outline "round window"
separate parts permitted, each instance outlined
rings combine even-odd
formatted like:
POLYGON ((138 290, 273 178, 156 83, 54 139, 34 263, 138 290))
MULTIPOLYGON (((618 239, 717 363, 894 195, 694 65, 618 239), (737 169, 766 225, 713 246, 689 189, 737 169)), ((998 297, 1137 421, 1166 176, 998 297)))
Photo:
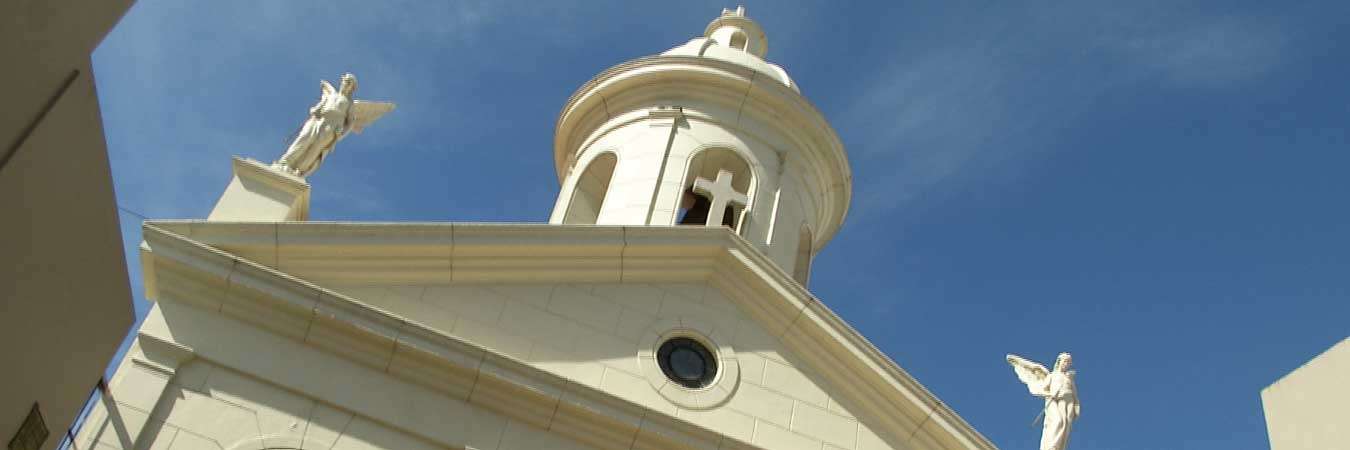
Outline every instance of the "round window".
POLYGON ((717 360, 706 346, 696 340, 685 337, 677 337, 666 341, 659 347, 656 358, 661 369, 667 378, 676 383, 687 388, 699 388, 707 386, 712 383, 717 373, 717 360))

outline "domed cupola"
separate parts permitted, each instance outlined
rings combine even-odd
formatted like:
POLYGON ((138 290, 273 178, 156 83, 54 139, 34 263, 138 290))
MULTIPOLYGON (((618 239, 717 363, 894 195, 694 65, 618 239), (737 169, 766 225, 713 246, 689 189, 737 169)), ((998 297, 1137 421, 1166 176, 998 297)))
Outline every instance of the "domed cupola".
POLYGON ((767 37, 759 25, 745 16, 745 7, 739 7, 735 10, 724 9, 721 16, 711 22, 705 29, 704 36, 693 39, 685 44, 662 53, 662 55, 693 56, 723 60, 748 67, 781 82, 797 91, 796 86, 783 68, 764 60, 768 47, 767 37))
POLYGON ((769 44, 763 29, 740 8, 725 11, 707 26, 703 36, 658 55, 631 60, 606 70, 580 87, 563 108, 555 130, 554 152, 556 168, 562 187, 550 221, 559 224, 682 226, 724 226, 732 229, 805 285, 812 257, 842 225, 851 195, 851 174, 842 143, 825 118, 803 97, 785 70, 764 60, 769 44))
POLYGON ((704 37, 714 40, 723 46, 742 51, 752 54, 760 58, 764 58, 767 52, 767 37, 757 23, 745 17, 745 9, 742 5, 734 10, 724 9, 720 17, 709 23, 705 30, 704 37))

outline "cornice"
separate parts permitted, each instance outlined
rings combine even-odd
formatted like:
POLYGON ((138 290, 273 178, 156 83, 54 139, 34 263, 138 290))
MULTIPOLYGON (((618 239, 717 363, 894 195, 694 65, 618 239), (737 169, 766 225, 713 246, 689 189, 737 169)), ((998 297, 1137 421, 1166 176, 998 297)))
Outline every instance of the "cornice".
POLYGON ((271 187, 295 193, 308 192, 310 186, 303 178, 280 172, 261 162, 235 156, 233 160, 233 168, 236 174, 247 173, 254 176, 250 178, 266 181, 271 187))
MULTIPOLYGON (((541 410, 620 411, 631 420, 615 422, 617 415, 535 418, 534 423, 604 423, 608 434, 652 423, 673 430, 702 430, 685 437, 706 440, 705 431, 675 418, 653 412, 376 309, 301 279, 353 282, 394 281, 410 283, 707 281, 718 287, 798 355, 815 366, 831 368, 819 373, 876 419, 892 439, 918 445, 927 440, 915 437, 923 433, 945 448, 991 449, 995 447, 936 397, 745 240, 723 228, 445 223, 237 223, 190 221, 147 221, 143 259, 147 296, 155 301, 187 299, 178 293, 190 285, 195 290, 243 289, 256 295, 206 296, 210 298, 248 298, 307 323, 276 328, 308 331, 298 338, 330 342, 315 345, 395 369, 379 352, 408 348, 427 362, 403 372, 411 380, 434 380, 444 391, 464 393, 471 402, 476 388, 495 405, 505 401, 557 405, 565 395, 595 403, 541 410), (483 379, 483 367, 492 368, 487 384, 476 386, 472 380, 483 379)), ((218 309, 249 321, 256 305, 221 305, 218 309)))

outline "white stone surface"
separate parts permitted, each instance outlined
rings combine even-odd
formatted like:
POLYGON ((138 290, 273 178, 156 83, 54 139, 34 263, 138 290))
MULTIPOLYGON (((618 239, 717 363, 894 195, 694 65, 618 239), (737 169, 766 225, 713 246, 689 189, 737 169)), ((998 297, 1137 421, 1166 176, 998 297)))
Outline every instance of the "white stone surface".
POLYGON ((356 77, 349 73, 342 76, 340 86, 336 89, 326 81, 321 81, 321 97, 309 111, 309 115, 297 134, 282 156, 272 166, 281 171, 303 178, 315 172, 337 143, 352 132, 358 133, 395 107, 394 103, 361 101, 351 98, 357 87, 356 77))
POLYGON ((1025 384, 1031 394, 1044 399, 1043 414, 1037 418, 1043 420, 1040 450, 1067 450, 1073 422, 1080 416, 1080 406, 1074 381, 1075 371, 1070 370, 1072 362, 1070 354, 1062 352, 1057 358, 1053 372, 1048 370, 1042 365, 1015 355, 1007 355, 1006 359, 1012 366, 1020 381, 1025 384))
MULTIPOLYGON (((398 295, 385 288, 368 286, 332 286, 335 290, 351 294, 355 299, 378 298, 370 304, 421 323, 452 323, 444 332, 507 355, 535 363, 538 367, 577 382, 608 391, 655 410, 672 412, 692 406, 705 410, 710 403, 733 417, 745 417, 789 428, 795 402, 811 405, 822 414, 819 423, 797 423, 803 438, 822 441, 826 435, 833 437, 856 433, 857 419, 824 410, 830 399, 818 382, 792 366, 791 355, 716 289, 703 283, 581 284, 568 283, 527 286, 486 284, 426 286, 424 290, 410 289, 406 292, 425 292, 420 299, 389 300, 398 295), (669 330, 692 329, 707 335, 725 335, 730 341, 725 354, 736 358, 736 364, 723 364, 723 369, 734 367, 738 374, 722 379, 732 381, 721 390, 728 396, 719 400, 684 396, 673 398, 662 394, 652 372, 643 368, 639 353, 644 348, 651 352, 654 340, 669 330), (648 321, 621 325, 618 320, 623 311, 640 312, 648 321), (738 375, 741 360, 757 364, 753 380, 738 375), (638 326, 644 329, 643 334, 623 336, 622 327, 638 326), (477 311, 476 318, 456 318, 452 310, 477 311), (414 302, 436 302, 435 308, 415 308, 414 302), (766 361, 774 367, 767 375, 763 368, 766 361), (736 341, 738 335, 747 336, 745 341, 736 341), (748 349, 730 351, 733 346, 748 349)), ((743 433, 730 421, 726 429, 714 425, 711 429, 732 434, 743 433)))
POLYGON ((1272 450, 1321 449, 1350 449, 1350 368, 1350 338, 1346 338, 1261 391, 1261 397, 1269 439, 1272 450))
MULTIPOLYGON (((153 222, 146 227, 147 295, 167 307, 213 310, 222 317, 368 368, 381 370, 455 398, 504 407, 498 413, 535 410, 532 401, 559 402, 565 387, 518 392, 554 392, 542 398, 509 394, 512 383, 477 394, 484 352, 527 365, 503 372, 493 368, 491 377, 535 387, 541 381, 526 381, 548 374, 566 385, 612 393, 615 400, 676 421, 683 407, 652 388, 639 362, 642 338, 661 320, 704 322, 713 342, 729 342, 745 372, 731 397, 717 407, 823 442, 844 443, 838 436, 792 420, 793 410, 808 405, 857 424, 854 430, 873 429, 890 448, 990 448, 940 403, 912 403, 912 398, 933 398, 869 346, 789 278, 741 240, 727 240, 727 231, 709 228, 599 228, 592 226, 444 224, 339 224, 285 223, 153 222), (425 256, 439 253, 443 267, 459 267, 459 258, 515 258, 510 264, 495 263, 493 276, 477 275, 462 282, 431 271, 381 275, 425 256), (580 255, 628 273, 644 275, 623 283, 572 281, 602 279, 574 271, 560 272, 552 266, 575 266, 580 255), (321 281, 321 289, 245 260, 230 262, 233 253, 269 258, 297 276, 321 281), (346 255, 339 266, 323 262, 286 264, 297 255, 346 255), (273 305, 271 314, 229 313, 239 304, 273 305), (583 231, 623 237, 614 241, 585 239, 583 231), (304 230, 313 230, 314 239, 289 239, 304 230), (227 253, 192 243, 195 236, 227 253), (538 373, 521 378, 525 366, 538 373)), ((523 415, 523 421, 546 427, 549 416, 523 415)), ((234 337, 204 340, 212 346, 243 340, 234 337)), ((159 322, 148 319, 142 331, 164 328, 159 322)), ((178 331, 208 328, 196 323, 176 326, 178 331)), ((743 432, 734 427, 716 431, 727 437, 743 432)), ((571 430, 585 423, 561 416, 571 430)), ((323 373, 341 370, 313 362, 323 373)), ((280 343, 265 346, 271 353, 280 343)))
MULTIPOLYGON (((609 225, 673 225, 679 220, 684 194, 693 188, 698 178, 714 179, 720 170, 728 170, 739 185, 734 190, 745 195, 743 212, 736 231, 791 274, 799 266, 807 270, 810 258, 827 243, 844 220, 851 192, 851 175, 841 142, 823 116, 800 94, 784 70, 764 61, 768 39, 758 25, 739 10, 729 10, 709 24, 702 37, 662 54, 620 64, 582 86, 565 107, 555 135, 555 160, 561 188, 550 223, 571 224, 593 223, 609 225), (618 158, 604 194, 598 194, 594 173, 611 173, 610 158, 618 158), (799 257, 801 229, 810 229, 813 241, 804 260, 799 257), (713 152, 727 156, 710 158, 713 152)), ((723 213, 713 208, 710 217, 723 213)))
POLYGON ((744 193, 738 191, 732 186, 733 174, 726 170, 719 170, 715 180, 710 180, 703 178, 695 178, 693 185, 694 192, 707 195, 711 199, 708 214, 707 223, 714 226, 723 223, 724 214, 727 207, 743 207, 748 199, 744 193))
POLYGON ((303 179, 274 169, 256 161, 235 157, 233 161, 233 177, 208 217, 208 220, 223 221, 250 221, 259 222, 288 220, 292 221, 307 220, 310 188, 303 179))

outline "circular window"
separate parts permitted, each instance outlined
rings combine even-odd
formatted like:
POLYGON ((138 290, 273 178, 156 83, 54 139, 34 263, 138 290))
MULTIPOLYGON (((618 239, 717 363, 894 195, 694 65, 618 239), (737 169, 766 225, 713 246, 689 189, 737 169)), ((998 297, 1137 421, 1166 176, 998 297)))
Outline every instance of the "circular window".
POLYGON ((650 325, 637 349, 638 364, 649 385, 666 399, 683 408, 699 410, 711 408, 726 402, 735 391, 740 379, 739 362, 733 348, 723 340, 718 339, 711 326, 697 318, 681 317, 660 320, 650 325))
POLYGON ((679 385, 689 388, 702 388, 712 383, 717 373, 717 360, 706 346, 696 340, 686 337, 677 337, 666 341, 660 346, 657 352, 657 361, 665 376, 679 385))

